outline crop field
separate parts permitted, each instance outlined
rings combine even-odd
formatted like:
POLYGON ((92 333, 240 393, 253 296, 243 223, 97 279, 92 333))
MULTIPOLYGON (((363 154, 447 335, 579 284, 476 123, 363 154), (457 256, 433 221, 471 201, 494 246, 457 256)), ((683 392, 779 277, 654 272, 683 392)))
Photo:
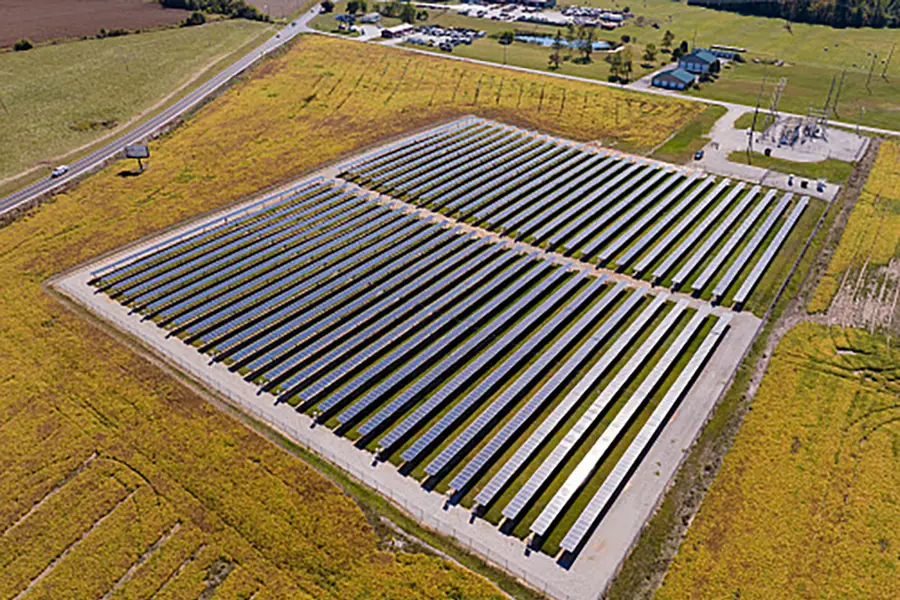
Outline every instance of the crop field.
POLYGON ((763 313, 788 266, 784 247, 792 254, 802 245, 824 206, 819 202, 809 211, 810 199, 777 192, 668 165, 575 144, 475 118, 409 147, 389 148, 380 157, 350 168, 341 175, 349 181, 459 220, 551 251, 681 290, 727 305, 747 306, 763 313), (777 256, 782 259, 774 277, 764 278, 777 256), (762 300, 752 298, 755 290, 762 300), (769 284, 758 289, 763 279, 769 284))
POLYGON ((35 42, 58 39, 98 35, 100 28, 134 30, 175 24, 185 19, 190 13, 182 10, 164 8, 157 2, 149 2, 145 0, 97 0, 87 1, 57 0, 3 0, 3 18, 0 22, 0 47, 11 46, 15 41, 25 38, 35 42))
POLYGON ((837 303, 836 310, 848 313, 858 313, 863 317, 862 321, 874 327, 896 327, 900 320, 897 311, 900 307, 897 299, 900 294, 900 144, 894 141, 882 141, 875 163, 854 206, 841 239, 824 276, 817 288, 809 306, 810 312, 822 312, 837 303))
MULTIPOLYGON (((258 205, 242 208, 95 269, 87 285, 153 322, 255 386, 345 435, 433 489, 449 492, 454 502, 477 506, 491 522, 503 520, 520 536, 537 535, 533 544, 554 555, 560 548, 575 555, 726 333, 732 315, 691 299, 650 293, 648 287, 600 276, 580 263, 554 260, 528 246, 486 236, 448 219, 436 218, 393 201, 385 202, 338 181, 313 179, 258 205)), ((385 167, 386 158, 376 156, 362 165, 385 167)))
POLYGON ((662 600, 741 597, 842 598, 890 599, 895 598, 900 540, 900 456, 900 430, 897 405, 900 357, 895 340, 857 330, 803 323, 789 332, 777 348, 749 412, 656 597, 662 600))
POLYGON ((265 25, 243 20, 231 20, 193 27, 38 47, 26 52, 0 53, 0 103, 0 131, 0 181, 41 165, 51 166, 50 160, 94 142, 104 135, 116 132, 137 116, 151 109, 179 88, 237 50, 249 51, 248 45, 271 30, 265 25))

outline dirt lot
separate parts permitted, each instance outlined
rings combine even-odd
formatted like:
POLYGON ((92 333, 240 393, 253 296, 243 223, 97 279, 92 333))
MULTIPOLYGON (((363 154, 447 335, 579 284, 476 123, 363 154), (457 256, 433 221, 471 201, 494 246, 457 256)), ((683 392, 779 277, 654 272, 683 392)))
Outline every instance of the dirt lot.
POLYGON ((132 30, 176 23, 186 18, 187 11, 164 8, 153 0, 0 0, 0 47, 10 46, 19 39, 26 38, 33 42, 94 35, 102 28, 109 29, 120 28, 132 30))
POLYGON ((273 18, 285 17, 306 6, 310 6, 314 0, 247 0, 247 3, 253 5, 273 18))

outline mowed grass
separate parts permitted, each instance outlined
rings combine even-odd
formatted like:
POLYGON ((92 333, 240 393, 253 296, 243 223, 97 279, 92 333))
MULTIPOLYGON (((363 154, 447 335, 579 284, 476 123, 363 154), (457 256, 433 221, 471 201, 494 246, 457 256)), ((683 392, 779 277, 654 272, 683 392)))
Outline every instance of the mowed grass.
POLYGON ((855 330, 804 323, 791 330, 778 346, 754 402, 656 597, 661 599, 738 597, 849 598, 887 599, 896 597, 900 519, 898 489, 900 431, 897 406, 899 353, 894 341, 855 330))
POLYGON ((713 105, 708 107, 693 121, 689 123, 652 154, 652 158, 678 164, 685 164, 691 161, 695 153, 706 145, 708 139, 707 135, 715 123, 727 112, 724 107, 713 105))
POLYGON ((747 152, 739 151, 734 151, 728 154, 728 160, 741 164, 747 164, 779 172, 816 180, 822 178, 832 183, 841 184, 848 178, 853 169, 853 163, 830 158, 817 162, 797 162, 766 155, 756 152, 752 152, 748 161, 747 152))
POLYGON ((900 255, 900 143, 893 141, 882 141, 876 161, 857 200, 831 261, 811 300, 808 309, 812 313, 826 310, 845 279, 850 275, 859 276, 859 270, 888 264, 892 259, 900 255))
MULTIPOLYGON (((895 29, 836 29, 821 25, 793 24, 788 31, 783 20, 740 15, 736 13, 706 9, 668 0, 647 0, 630 8, 647 20, 642 28, 634 20, 617 32, 637 38, 637 46, 642 48, 651 41, 659 48, 666 29, 672 31, 678 44, 682 39, 699 47, 721 44, 747 48, 747 64, 736 64, 725 70, 716 82, 702 85, 702 90, 689 92, 696 96, 753 105, 765 74, 768 82, 766 100, 780 77, 789 79, 779 106, 782 111, 805 114, 811 103, 823 108, 834 75, 846 68, 847 72, 837 107, 836 119, 854 123, 860 115, 860 108, 865 108, 862 124, 893 129, 900 129, 900 62, 892 60, 883 80, 881 74, 892 45, 897 41, 895 29), (784 60, 786 64, 780 67, 752 63, 754 57, 766 61, 784 60), (865 86, 873 59, 869 53, 878 54, 871 82, 865 86), (651 28, 655 21, 660 29, 651 28)), ((603 5, 596 0, 588 0, 588 4, 603 5)), ((658 62, 669 55, 660 55, 658 62)))
MULTIPOLYGON (((499 595, 487 582, 434 557, 383 552, 365 514, 343 491, 303 462, 283 452, 204 401, 181 381, 50 295, 44 286, 49 277, 204 212, 219 208, 368 145, 450 117, 473 111, 580 139, 606 138, 633 147, 652 147, 696 115, 703 106, 602 89, 437 60, 388 49, 308 36, 267 62, 172 133, 150 144, 153 158, 147 171, 135 178, 117 175, 131 161, 119 161, 1 231, 0 345, 4 374, 0 388, 0 485, 5 500, 0 516, 4 595, 12 598, 59 557, 40 584, 42 597, 142 597, 175 598, 216 596, 267 598, 487 598, 499 595), (634 125, 617 126, 608 108, 616 103, 632 113, 634 125), (571 115, 559 108, 574 97, 582 103, 571 115), (77 576, 87 570, 98 577, 77 576)), ((432 535, 431 541, 482 573, 485 568, 432 535)), ((385 503, 353 492, 368 511, 385 503)), ((509 593, 528 598, 529 592, 507 581, 509 593)))
POLYGON ((0 151, 0 181, 42 163, 50 166, 51 160, 118 130, 136 116, 151 108, 206 69, 239 50, 249 51, 249 44, 272 31, 267 25, 244 20, 227 20, 199 27, 183 28, 110 38, 88 40, 38 47, 26 52, 0 53, 0 151))

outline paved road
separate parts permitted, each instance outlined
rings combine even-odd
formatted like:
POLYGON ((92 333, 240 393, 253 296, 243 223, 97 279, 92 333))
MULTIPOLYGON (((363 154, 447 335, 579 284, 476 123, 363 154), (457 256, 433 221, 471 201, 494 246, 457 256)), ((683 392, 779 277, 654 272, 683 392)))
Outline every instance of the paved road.
POLYGON ((0 216, 27 203, 36 197, 56 189, 89 171, 123 150, 124 146, 144 140, 172 122, 205 99, 255 62, 299 34, 311 31, 306 25, 318 12, 314 9, 300 17, 279 31, 265 42, 163 111, 95 151, 70 164, 70 170, 65 176, 55 179, 43 178, 0 200, 0 216))

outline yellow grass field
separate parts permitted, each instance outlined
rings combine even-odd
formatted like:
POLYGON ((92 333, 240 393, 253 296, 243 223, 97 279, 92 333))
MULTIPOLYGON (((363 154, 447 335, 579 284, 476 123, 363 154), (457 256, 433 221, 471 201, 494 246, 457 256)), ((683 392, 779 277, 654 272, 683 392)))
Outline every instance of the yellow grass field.
POLYGON ((43 285, 53 275, 202 212, 218 208, 358 148, 437 120, 473 111, 583 139, 616 139, 625 147, 650 147, 702 110, 703 106, 650 98, 411 55, 390 50, 307 36, 201 111, 176 132, 152 144, 150 168, 138 177, 125 177, 132 162, 114 164, 29 216, 0 230, 0 501, 0 598, 182 599, 187 598, 492 598, 500 596, 490 583, 436 557, 379 551, 374 530, 360 508, 332 482, 207 403, 173 377, 50 295, 43 285))
POLYGON ((893 342, 857 330, 803 323, 788 333, 777 348, 752 406, 657 596, 658 600, 745 598, 785 598, 800 599, 857 598, 871 600, 896 598, 900 552, 900 363, 900 351, 893 342))
POLYGON ((879 149, 876 161, 862 190, 826 272, 819 284, 808 307, 809 312, 826 311, 845 277, 853 278, 859 275, 860 270, 888 264, 891 259, 900 256, 900 143, 893 141, 884 141, 879 149))

